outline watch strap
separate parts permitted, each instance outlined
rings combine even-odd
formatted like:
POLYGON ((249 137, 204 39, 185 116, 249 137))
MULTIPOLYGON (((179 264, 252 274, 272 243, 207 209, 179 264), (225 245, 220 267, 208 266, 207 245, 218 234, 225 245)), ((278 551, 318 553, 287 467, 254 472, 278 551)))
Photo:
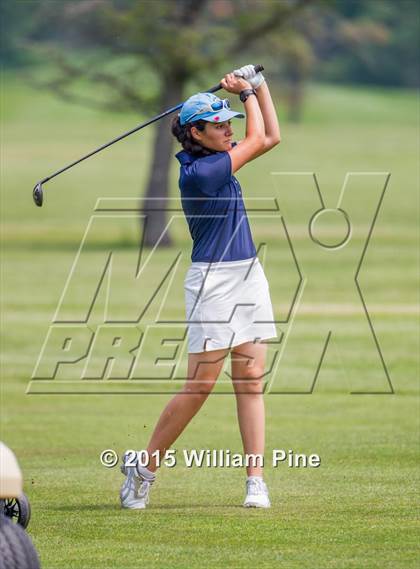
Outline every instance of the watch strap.
POLYGON ((253 94, 254 95, 256 95, 256 93, 255 89, 252 89, 248 88, 241 91, 239 96, 242 103, 245 103, 249 96, 253 94))

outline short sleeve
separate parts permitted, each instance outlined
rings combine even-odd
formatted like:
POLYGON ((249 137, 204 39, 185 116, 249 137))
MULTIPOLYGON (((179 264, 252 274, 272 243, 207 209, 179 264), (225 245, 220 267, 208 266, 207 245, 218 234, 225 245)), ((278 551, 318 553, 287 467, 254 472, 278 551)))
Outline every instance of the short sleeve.
POLYGON ((232 170, 231 159, 229 153, 225 151, 214 154, 195 160, 185 171, 189 183, 195 188, 210 196, 217 194, 222 186, 229 183, 232 175, 232 170))

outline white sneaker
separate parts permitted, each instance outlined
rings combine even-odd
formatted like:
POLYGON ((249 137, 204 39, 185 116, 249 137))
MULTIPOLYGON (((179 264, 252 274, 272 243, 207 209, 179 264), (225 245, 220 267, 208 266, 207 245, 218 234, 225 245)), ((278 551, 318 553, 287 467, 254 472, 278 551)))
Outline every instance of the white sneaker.
POLYGON ((136 466, 126 466, 125 461, 126 455, 123 456, 123 464, 121 467, 121 471, 126 477, 126 478, 120 490, 120 495, 121 505, 123 508, 136 509, 145 509, 149 501, 149 492, 154 480, 145 480, 139 473, 136 466))
POLYGON ((270 508, 271 506, 268 494, 268 490, 266 485, 261 477, 253 477, 251 476, 247 478, 246 485, 246 497, 244 503, 244 507, 267 508, 270 508))

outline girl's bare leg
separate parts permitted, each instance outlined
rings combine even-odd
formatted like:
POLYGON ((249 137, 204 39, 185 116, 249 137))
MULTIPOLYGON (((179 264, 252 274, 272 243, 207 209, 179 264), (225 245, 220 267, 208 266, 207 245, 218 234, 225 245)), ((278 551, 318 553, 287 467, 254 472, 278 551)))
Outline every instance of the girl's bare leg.
POLYGON ((151 454, 158 450, 161 458, 179 436, 204 403, 211 392, 216 382, 224 363, 225 358, 230 350, 225 349, 188 355, 188 378, 182 390, 171 399, 161 414, 153 433, 147 449, 150 459, 148 469, 153 472, 157 470, 156 459, 151 454))
MULTIPOLYGON (((259 454, 264 455, 265 437, 265 411, 263 395, 263 383, 262 379, 264 372, 267 344, 249 342, 233 347, 231 354, 231 365, 233 386, 236 397, 238 420, 245 454, 259 454)), ((262 476, 263 468, 259 465, 248 465, 247 470, 247 476, 262 476)))

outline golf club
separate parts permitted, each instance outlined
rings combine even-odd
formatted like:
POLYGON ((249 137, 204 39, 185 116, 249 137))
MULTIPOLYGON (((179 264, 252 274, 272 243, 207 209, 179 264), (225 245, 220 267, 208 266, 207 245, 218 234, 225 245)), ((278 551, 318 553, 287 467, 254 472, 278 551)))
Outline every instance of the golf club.
MULTIPOLYGON (((132 134, 170 114, 181 108, 184 103, 180 103, 147 121, 99 147, 86 155, 66 166, 54 173, 38 182, 33 189, 33 199, 36 205, 40 208, 43 204, 43 184, 90 157, 98 153, 108 147, 132 134)), ((220 83, 205 91, 211 93, 216 92, 222 88, 220 83)), ((264 70, 263 65, 258 65, 254 66, 256 73, 264 70)))

